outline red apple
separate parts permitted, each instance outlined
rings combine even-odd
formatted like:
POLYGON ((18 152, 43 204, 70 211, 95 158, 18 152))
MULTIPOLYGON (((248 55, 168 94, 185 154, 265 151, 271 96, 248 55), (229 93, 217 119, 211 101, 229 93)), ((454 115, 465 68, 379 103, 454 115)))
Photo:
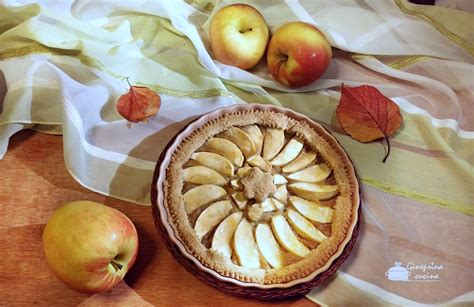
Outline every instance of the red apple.
POLYGON ((256 65, 264 55, 269 37, 269 30, 262 15, 252 6, 244 4, 233 4, 220 9, 212 18, 210 28, 210 36, 211 46, 214 58, 222 63, 238 67, 242 69, 248 69, 256 65))
POLYGON ((59 208, 53 215, 48 222, 43 233, 43 247, 47 262, 59 279, 71 288, 81 292, 96 293, 108 290, 121 281, 136 259, 138 248, 138 237, 135 227, 128 217, 116 209, 92 201, 75 201, 67 204, 59 208))
POLYGON ((331 46, 323 34, 316 27, 304 22, 290 22, 277 29, 270 40, 267 51, 267 62, 268 68, 273 78, 283 85, 289 87, 296 88, 308 85, 320 78, 327 68, 331 60, 332 54, 331 46))

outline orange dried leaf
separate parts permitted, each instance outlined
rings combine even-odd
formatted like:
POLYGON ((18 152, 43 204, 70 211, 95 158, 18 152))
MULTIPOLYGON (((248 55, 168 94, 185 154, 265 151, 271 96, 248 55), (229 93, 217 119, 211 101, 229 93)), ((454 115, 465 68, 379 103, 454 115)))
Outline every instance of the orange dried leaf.
POLYGON ((147 118, 154 115, 159 111, 161 104, 161 100, 160 96, 153 91, 146 87, 136 86, 131 86, 129 92, 121 96, 118 101, 117 106, 117 111, 126 119, 131 122, 135 122, 146 121, 147 118))
POLYGON ((391 100, 385 96, 376 88, 372 86, 366 85, 355 87, 349 87, 342 85, 341 97, 338 105, 336 111, 338 121, 343 130, 354 139, 360 142, 370 142, 378 139, 385 138, 388 146, 388 151, 383 161, 384 163, 390 151, 390 145, 387 138, 400 128, 402 121, 402 117, 398 106, 391 100))

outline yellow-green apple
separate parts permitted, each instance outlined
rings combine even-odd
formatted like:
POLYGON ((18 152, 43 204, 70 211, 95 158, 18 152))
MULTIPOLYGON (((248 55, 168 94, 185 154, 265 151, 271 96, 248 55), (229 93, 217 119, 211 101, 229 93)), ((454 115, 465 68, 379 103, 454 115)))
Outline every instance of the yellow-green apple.
POLYGON ((76 201, 61 206, 50 218, 43 233, 43 247, 47 262, 59 279, 71 288, 81 292, 97 293, 108 290, 121 281, 136 259, 138 248, 138 237, 135 227, 128 217, 116 209, 91 201, 76 201))
POLYGON ((264 55, 269 37, 269 30, 262 15, 252 6, 244 4, 233 4, 220 9, 212 18, 210 26, 210 38, 211 46, 214 58, 222 63, 238 67, 242 69, 248 69, 256 65, 264 55))
POLYGON ((330 44, 322 32, 310 24, 303 22, 289 22, 277 29, 270 40, 267 50, 267 62, 268 68, 273 78, 283 85, 289 87, 296 88, 308 85, 321 77, 328 67, 332 57, 332 52, 330 44))

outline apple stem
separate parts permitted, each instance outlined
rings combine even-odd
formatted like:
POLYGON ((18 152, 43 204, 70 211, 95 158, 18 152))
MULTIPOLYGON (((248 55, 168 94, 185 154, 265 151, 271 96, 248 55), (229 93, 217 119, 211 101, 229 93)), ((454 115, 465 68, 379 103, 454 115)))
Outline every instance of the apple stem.
POLYGON ((112 260, 111 263, 115 270, 118 271, 122 269, 123 267, 124 266, 114 260, 112 260))
POLYGON ((283 60, 278 61, 277 65, 275 69, 274 75, 278 75, 278 70, 279 72, 280 67, 287 59, 283 60))

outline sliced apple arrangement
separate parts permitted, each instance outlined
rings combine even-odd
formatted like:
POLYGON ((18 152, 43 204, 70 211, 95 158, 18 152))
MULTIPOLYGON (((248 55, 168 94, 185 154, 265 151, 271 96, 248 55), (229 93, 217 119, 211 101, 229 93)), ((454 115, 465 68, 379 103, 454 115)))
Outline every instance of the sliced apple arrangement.
POLYGON ((255 124, 242 127, 232 127, 206 141, 204 145, 191 155, 183 170, 183 201, 190 224, 199 241, 212 252, 219 253, 234 264, 248 268, 260 268, 265 269, 280 268, 296 262, 305 257, 323 241, 331 236, 331 226, 335 202, 339 193, 338 185, 332 175, 332 170, 325 160, 296 136, 287 134, 284 130, 255 124))
POLYGON ((332 57, 332 50, 330 44, 322 32, 312 25, 304 22, 289 22, 277 29, 269 39, 270 33, 263 16, 257 9, 247 4, 238 3, 223 7, 213 15, 210 25, 210 44, 214 58, 222 63, 244 69, 250 69, 256 65, 266 53, 267 66, 272 77, 282 85, 293 88, 299 88, 310 84, 319 79, 327 69, 332 57))

